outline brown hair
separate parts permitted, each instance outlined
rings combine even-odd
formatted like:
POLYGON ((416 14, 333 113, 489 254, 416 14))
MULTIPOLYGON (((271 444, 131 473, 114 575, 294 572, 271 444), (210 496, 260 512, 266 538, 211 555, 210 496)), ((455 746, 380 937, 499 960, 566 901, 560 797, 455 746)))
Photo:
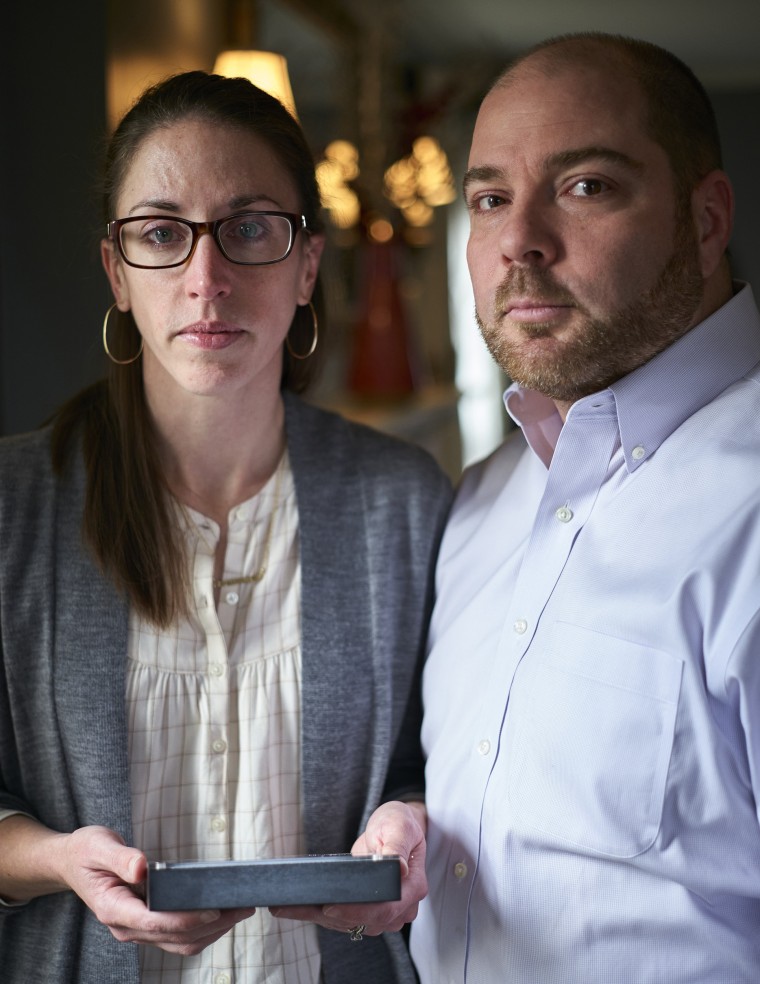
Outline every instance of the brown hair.
MULTIPOLYGON (((140 615, 164 628, 188 607, 188 574, 184 548, 158 456, 155 435, 144 396, 141 364, 139 360, 129 365, 110 364, 108 378, 84 390, 61 408, 54 421, 52 451, 55 470, 62 473, 80 434, 87 479, 83 526, 84 537, 99 564, 140 615)), ((322 232, 321 204, 312 155, 298 123, 276 99, 244 79, 232 79, 196 71, 175 75, 146 90, 124 117, 108 143, 102 185, 104 220, 116 218, 116 201, 134 157, 146 136, 189 118, 245 129, 267 144, 293 182, 310 232, 322 232)), ((295 360, 284 346, 281 388, 303 393, 319 370, 316 355, 324 350, 324 316, 321 287, 317 281, 312 300, 319 320, 320 344, 315 355, 306 360, 295 360)), ((109 336, 121 358, 139 350, 140 337, 131 315, 114 311, 109 336)), ((312 319, 308 308, 298 308, 288 336, 295 352, 307 351, 312 339, 312 319)))
POLYGON ((539 43, 518 57, 496 81, 494 88, 508 85, 520 67, 534 55, 542 53, 546 56, 535 66, 550 75, 554 66, 566 67, 581 62, 599 62, 600 56, 615 59, 615 68, 629 71, 632 78, 640 85, 646 104, 648 133, 661 146, 668 156, 680 197, 689 196, 698 183, 712 170, 723 168, 719 132, 713 108, 704 87, 689 67, 670 52, 652 43, 619 35, 590 32, 553 37, 539 43))

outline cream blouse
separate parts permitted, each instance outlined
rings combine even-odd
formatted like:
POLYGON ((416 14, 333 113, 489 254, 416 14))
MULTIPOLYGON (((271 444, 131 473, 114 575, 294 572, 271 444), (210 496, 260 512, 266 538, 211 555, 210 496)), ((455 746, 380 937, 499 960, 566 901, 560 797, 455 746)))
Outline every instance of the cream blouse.
MULTIPOLYGON (((297 503, 287 451, 273 476, 259 493, 229 512, 224 579, 238 578, 264 570, 259 582, 222 587, 215 606, 213 581, 214 553, 221 531, 215 522, 188 508, 178 509, 192 565, 193 610, 190 618, 160 632, 132 613, 129 632, 127 694, 134 842, 151 860, 240 859, 302 854, 305 850, 301 793, 301 693, 300 574, 297 503)), ((317 984, 321 970, 316 926, 272 918, 264 908, 195 957, 180 957, 152 947, 140 947, 143 984, 317 984)))

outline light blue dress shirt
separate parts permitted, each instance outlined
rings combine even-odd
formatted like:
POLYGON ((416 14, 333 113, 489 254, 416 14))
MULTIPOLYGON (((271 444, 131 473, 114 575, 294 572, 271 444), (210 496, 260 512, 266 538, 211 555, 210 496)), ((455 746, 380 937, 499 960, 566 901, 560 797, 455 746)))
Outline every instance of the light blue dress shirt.
POLYGON ((424 984, 739 984, 760 982, 760 473, 760 317, 746 285, 725 306, 654 359, 614 385, 573 405, 563 426, 550 401, 514 386, 506 393, 507 408, 522 428, 486 461, 466 472, 442 547, 424 692, 429 814, 428 867, 430 893, 412 930, 412 951, 424 984))

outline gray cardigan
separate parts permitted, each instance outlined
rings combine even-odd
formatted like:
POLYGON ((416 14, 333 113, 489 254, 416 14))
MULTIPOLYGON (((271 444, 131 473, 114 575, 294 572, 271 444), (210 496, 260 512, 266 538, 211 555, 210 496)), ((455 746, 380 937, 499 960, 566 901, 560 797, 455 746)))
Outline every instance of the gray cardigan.
MULTIPOLYGON (((302 572, 303 704, 303 786, 308 853, 345 852, 380 801, 421 787, 418 676, 431 600, 434 559, 450 498, 450 485, 426 453, 286 396, 286 429, 299 509, 302 572)), ((80 538, 85 472, 78 460, 61 479, 51 472, 48 431, 0 440, 0 806, 23 809, 60 832, 96 823, 116 830, 131 844, 131 815, 126 737, 125 672, 128 606, 94 565, 80 538)), ((137 946, 118 943, 71 892, 37 898, 22 908, 0 910, 0 978, 4 984, 138 984, 137 946)), ((319 930, 326 984, 385 984, 415 980, 402 938, 394 933, 352 944, 345 935, 319 930)))

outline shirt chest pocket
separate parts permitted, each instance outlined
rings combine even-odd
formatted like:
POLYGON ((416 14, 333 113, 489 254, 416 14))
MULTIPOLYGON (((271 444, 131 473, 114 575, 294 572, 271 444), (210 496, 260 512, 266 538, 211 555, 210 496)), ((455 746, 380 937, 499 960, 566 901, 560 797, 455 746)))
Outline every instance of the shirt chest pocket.
POLYGON ((616 857, 632 857, 648 849, 655 840, 661 819, 683 668, 681 660, 669 654, 566 623, 556 623, 547 656, 529 669, 525 698, 516 691, 511 700, 513 735, 509 793, 511 810, 516 821, 588 852, 616 857))

